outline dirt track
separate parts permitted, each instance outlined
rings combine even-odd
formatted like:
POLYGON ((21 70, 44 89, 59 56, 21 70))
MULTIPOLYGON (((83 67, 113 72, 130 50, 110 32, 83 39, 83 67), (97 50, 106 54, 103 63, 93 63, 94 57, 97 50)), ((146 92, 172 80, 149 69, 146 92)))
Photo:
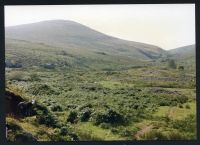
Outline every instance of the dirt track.
POLYGON ((145 126, 140 130, 136 133, 134 137, 137 139, 141 138, 139 137, 141 136, 150 131, 151 131, 151 129, 155 126, 151 125, 147 125, 149 126, 145 126))

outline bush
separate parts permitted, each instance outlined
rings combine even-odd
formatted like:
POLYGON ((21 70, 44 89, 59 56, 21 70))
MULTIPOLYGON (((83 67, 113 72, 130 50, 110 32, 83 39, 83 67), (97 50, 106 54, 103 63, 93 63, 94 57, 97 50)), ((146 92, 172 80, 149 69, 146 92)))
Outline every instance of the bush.
POLYGON ((67 119, 67 122, 74 123, 77 121, 78 117, 77 118, 78 114, 76 111, 70 111, 69 115, 67 119))
POLYGON ((68 135, 62 136, 64 135, 60 135, 60 130, 57 128, 55 129, 54 130, 49 136, 52 141, 72 141, 72 137, 68 135))
POLYGON ((90 119, 91 115, 91 111, 88 107, 86 110, 85 108, 81 114, 80 119, 82 122, 88 121, 90 119))
POLYGON ((188 109, 190 109, 191 108, 189 104, 186 104, 185 108, 188 109))
POLYGON ((171 131, 168 135, 168 139, 171 140, 182 140, 187 138, 183 135, 184 134, 176 131, 171 131))
POLYGON ((95 122, 97 125, 101 123, 105 123, 118 124, 123 123, 125 119, 124 118, 122 115, 115 111, 111 109, 109 109, 109 110, 103 113, 98 113, 96 116, 95 122))
POLYGON ((179 104, 179 108, 183 108, 183 105, 181 104, 179 104))
POLYGON ((180 70, 184 70, 184 66, 179 66, 178 69, 180 70))
POLYGON ((181 120, 177 120, 172 122, 172 124, 173 128, 177 129, 181 131, 189 132, 194 133, 196 132, 196 119, 194 115, 190 115, 185 118, 186 119, 181 120))
POLYGON ((68 131, 68 129, 65 125, 64 127, 61 127, 60 132, 61 135, 67 135, 68 131))
POLYGON ((60 105, 56 105, 52 107, 51 110, 55 112, 56 111, 61 112, 62 111, 62 107, 60 105))
POLYGON ((100 127, 104 129, 109 129, 110 128, 110 124, 106 123, 102 123, 101 122, 100 127))
POLYGON ((22 129, 20 126, 13 121, 12 122, 8 122, 8 126, 7 124, 8 130, 12 130, 14 132, 21 131, 22 129))
POLYGON ((41 115, 38 115, 37 118, 39 124, 43 124, 49 127, 57 127, 58 125, 57 121, 54 115, 50 113, 46 114, 45 116, 45 114, 41 115))
POLYGON ((174 60, 172 59, 171 58, 168 62, 168 67, 174 69, 176 69, 176 65, 174 60))

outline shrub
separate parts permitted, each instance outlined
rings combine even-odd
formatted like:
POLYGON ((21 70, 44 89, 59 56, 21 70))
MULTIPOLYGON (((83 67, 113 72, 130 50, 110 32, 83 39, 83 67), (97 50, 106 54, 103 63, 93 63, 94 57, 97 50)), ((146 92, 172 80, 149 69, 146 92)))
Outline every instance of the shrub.
POLYGON ((189 104, 186 104, 185 108, 188 109, 190 109, 191 108, 189 104))
POLYGON ((97 125, 101 123, 105 123, 118 124, 123 123, 125 119, 124 118, 122 115, 115 111, 111 109, 109 109, 109 110, 103 113, 98 113, 96 116, 95 122, 97 125))
POLYGON ((168 67, 174 69, 176 68, 176 65, 174 60, 172 59, 171 58, 168 62, 168 67))
POLYGON ((180 70, 184 70, 184 66, 179 66, 178 69, 180 70))
POLYGON ((56 119, 54 115, 50 113, 46 114, 47 115, 43 114, 44 115, 38 115, 37 118, 39 124, 43 124, 48 126, 49 127, 57 127, 58 124, 56 119))
POLYGON ((77 121, 78 117, 77 118, 78 114, 76 111, 70 111, 69 115, 67 119, 67 122, 74 123, 77 121))
POLYGON ((7 124, 8 130, 12 130, 13 132, 22 131, 22 129, 19 125, 14 122, 14 120, 13 120, 9 122, 8 121, 8 126, 7 124))
POLYGON ((183 135, 184 134, 176 131, 170 131, 170 133, 168 135, 168 139, 171 140, 182 140, 187 138, 183 135))
POLYGON ((91 116, 91 110, 87 108, 86 110, 85 108, 81 114, 80 119, 82 122, 88 121, 91 116))
POLYGON ((61 112, 62 111, 62 107, 60 105, 56 105, 52 107, 51 110, 55 112, 56 111, 61 112))
POLYGON ((69 135, 73 141, 78 141, 79 139, 78 135, 76 133, 72 132, 69 134, 69 135))
POLYGON ((179 104, 179 108, 183 108, 183 105, 181 104, 179 104))
POLYGON ((181 120, 177 120, 172 122, 172 124, 173 128, 178 129, 178 130, 188 132, 195 133, 196 127, 196 119, 194 115, 190 115, 185 118, 186 119, 181 120))
POLYGON ((110 124, 106 123, 102 123, 101 122, 100 127, 104 129, 109 129, 110 128, 110 124))
POLYGON ((72 137, 68 135, 62 136, 64 135, 60 135, 60 130, 58 128, 54 129, 54 131, 50 134, 49 135, 50 139, 53 141, 71 141, 72 139, 72 137))
POLYGON ((68 129, 65 125, 64 127, 61 127, 60 132, 61 135, 66 135, 68 133, 68 129))

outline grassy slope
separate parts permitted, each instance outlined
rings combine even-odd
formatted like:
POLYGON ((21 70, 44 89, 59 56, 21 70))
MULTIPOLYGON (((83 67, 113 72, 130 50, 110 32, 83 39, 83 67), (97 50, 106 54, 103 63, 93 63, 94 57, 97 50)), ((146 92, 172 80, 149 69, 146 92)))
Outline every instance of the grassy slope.
MULTIPOLYGON (((23 65, 23 68, 11 69, 6 69, 6 76, 7 88, 22 95, 30 99, 34 98, 50 110, 55 105, 60 105, 63 111, 59 112, 55 112, 51 111, 56 117, 60 123, 65 123, 69 113, 72 109, 67 106, 73 105, 77 106, 75 110, 82 112, 78 109, 88 104, 92 104, 92 112, 98 112, 105 111, 108 107, 115 110, 128 118, 129 122, 123 125, 114 126, 107 124, 94 125, 94 120, 92 119, 87 122, 80 122, 80 119, 77 124, 71 124, 72 130, 79 136, 81 140, 119 140, 134 139, 134 135, 145 127, 153 124, 155 130, 169 133, 179 132, 180 128, 178 129, 168 125, 165 118, 170 114, 172 118, 168 121, 183 120, 187 117, 196 113, 195 77, 194 57, 192 56, 188 59, 184 59, 176 60, 178 65, 185 64, 189 65, 194 64, 190 67, 185 67, 184 71, 168 68, 166 63, 147 61, 143 61, 130 57, 124 56, 124 53, 98 53, 89 49, 82 50, 74 45, 65 45, 65 48, 52 45, 47 45, 43 43, 35 43, 28 41, 10 39, 6 39, 6 59, 14 60, 23 65), (39 66, 46 63, 52 63, 56 64, 56 69, 45 69, 39 66), (181 100, 186 96, 189 99, 183 103, 176 103, 181 100), (189 104, 190 109, 186 109, 186 104, 189 104), (138 105, 139 109, 134 108, 138 105), (178 107, 182 104, 183 108, 178 107), (165 101, 165 105, 161 104, 165 101)), ((49 136, 55 133, 58 128, 49 127, 40 124, 35 120, 35 116, 17 121, 7 116, 7 121, 17 123, 23 130, 31 133, 39 140, 53 140, 49 136)), ((195 132, 182 131, 186 135, 185 139, 195 139, 195 132)), ((139 139, 146 139, 146 137, 142 137, 139 139)), ((64 139, 69 141, 69 138, 64 139)))
POLYGON ((66 50, 70 48, 76 49, 78 51, 82 51, 89 50, 93 52, 104 52, 110 54, 115 54, 125 56, 134 57, 143 60, 143 59, 148 60, 155 57, 156 58, 167 53, 159 47, 147 44, 130 41, 127 41, 105 35, 90 28, 75 22, 70 21, 54 20, 51 21, 47 21, 36 23, 24 25, 10 27, 6 27, 6 38, 10 38, 29 41, 34 42, 47 44, 53 46, 57 46, 61 47, 66 50))

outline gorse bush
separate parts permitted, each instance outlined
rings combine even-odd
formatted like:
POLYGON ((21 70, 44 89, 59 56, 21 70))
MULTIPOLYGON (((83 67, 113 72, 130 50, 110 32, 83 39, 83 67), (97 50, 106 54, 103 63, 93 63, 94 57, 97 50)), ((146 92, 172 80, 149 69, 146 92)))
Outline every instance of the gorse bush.
POLYGON ((91 112, 92 113, 90 109, 88 108, 86 108, 81 112, 80 119, 83 123, 84 122, 89 120, 91 116, 91 112))
POLYGON ((176 120, 172 122, 173 129, 174 128, 180 130, 180 131, 189 132, 195 133, 196 131, 196 117, 194 115, 190 115, 185 118, 186 119, 180 120, 176 120))
POLYGON ((61 127, 60 132, 61 135, 66 135, 69 131, 69 127, 68 129, 65 125, 64 127, 61 127))
POLYGON ((55 112, 56 111, 60 112, 63 111, 62 107, 59 105, 55 105, 51 107, 51 110, 55 112))
POLYGON ((46 114, 38 115, 37 116, 37 120, 39 124, 43 124, 49 127, 57 127, 58 126, 58 122, 56 118, 53 114, 49 113, 48 114, 44 115, 46 114))
POLYGON ((101 112, 96 114, 95 122, 97 125, 101 123, 106 123, 117 124, 124 123, 125 119, 126 118, 122 117, 124 116, 114 110, 110 109, 105 112, 101 113, 101 112))
POLYGON ((73 123, 77 123, 75 122, 79 120, 77 120, 78 118, 78 113, 74 110, 72 110, 72 112, 71 110, 67 119, 67 122, 73 123))

